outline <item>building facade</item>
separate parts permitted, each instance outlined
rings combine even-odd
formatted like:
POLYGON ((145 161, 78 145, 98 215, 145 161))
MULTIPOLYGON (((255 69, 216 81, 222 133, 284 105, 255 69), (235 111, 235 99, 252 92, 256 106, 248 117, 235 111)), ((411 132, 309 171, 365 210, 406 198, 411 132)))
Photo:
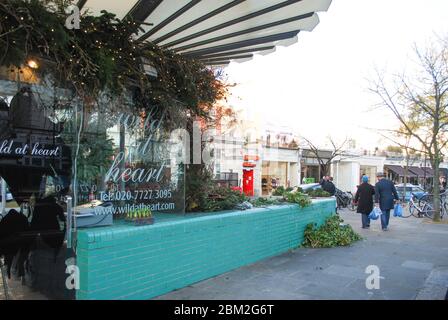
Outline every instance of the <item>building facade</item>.
MULTIPOLYGON (((371 184, 376 182, 376 175, 379 171, 385 173, 386 177, 391 180, 396 184, 407 183, 421 186, 426 189, 432 185, 433 181, 434 173, 428 160, 415 157, 407 160, 405 157, 394 154, 374 155, 366 155, 363 153, 353 154, 336 158, 332 163, 331 170, 336 185, 340 190, 354 192, 361 181, 361 177, 365 175, 369 176, 371 184)), ((448 163, 444 162, 440 164, 441 176, 448 176, 448 163)))

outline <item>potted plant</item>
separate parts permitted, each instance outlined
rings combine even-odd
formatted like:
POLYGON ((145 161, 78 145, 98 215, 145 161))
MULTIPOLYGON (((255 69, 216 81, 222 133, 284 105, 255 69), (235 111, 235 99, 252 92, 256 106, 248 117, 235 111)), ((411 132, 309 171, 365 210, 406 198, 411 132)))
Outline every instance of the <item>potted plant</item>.
POLYGON ((135 225, 149 225, 154 223, 154 218, 150 209, 148 208, 143 208, 139 209, 133 210, 127 213, 125 220, 135 225))
POLYGON ((317 189, 315 190, 310 190, 306 192, 310 197, 314 199, 318 198, 322 198, 331 197, 330 193, 327 192, 321 189, 317 189))
POLYGON ((286 193, 293 191, 293 188, 289 187, 285 188, 284 186, 278 186, 274 191, 270 197, 271 199, 276 200, 282 200, 284 197, 286 193))

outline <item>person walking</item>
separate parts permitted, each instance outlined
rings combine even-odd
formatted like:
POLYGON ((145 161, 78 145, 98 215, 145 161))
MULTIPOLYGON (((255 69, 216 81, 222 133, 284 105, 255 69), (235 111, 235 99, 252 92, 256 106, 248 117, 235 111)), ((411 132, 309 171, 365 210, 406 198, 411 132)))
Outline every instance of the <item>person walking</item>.
POLYGON ((390 210, 394 208, 394 204, 399 201, 399 198, 395 186, 391 180, 385 178, 385 175, 380 171, 377 175, 378 181, 375 186, 375 205, 380 208, 382 212, 381 219, 381 224, 383 232, 388 230, 390 215, 390 210))
POLYGON ((361 213, 362 228, 367 230, 370 226, 370 220, 368 216, 373 210, 373 197, 375 194, 375 189, 372 185, 368 183, 369 179, 367 175, 363 175, 361 183, 358 187, 356 192, 354 201, 357 206, 357 213, 361 213))

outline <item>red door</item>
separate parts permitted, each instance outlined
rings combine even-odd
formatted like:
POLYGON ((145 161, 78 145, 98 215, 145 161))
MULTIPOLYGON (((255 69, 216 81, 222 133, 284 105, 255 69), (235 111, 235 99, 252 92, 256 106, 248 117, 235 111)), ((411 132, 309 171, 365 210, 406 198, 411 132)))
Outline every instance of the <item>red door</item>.
POLYGON ((252 169, 243 169, 243 191, 246 196, 254 196, 254 170, 252 169))

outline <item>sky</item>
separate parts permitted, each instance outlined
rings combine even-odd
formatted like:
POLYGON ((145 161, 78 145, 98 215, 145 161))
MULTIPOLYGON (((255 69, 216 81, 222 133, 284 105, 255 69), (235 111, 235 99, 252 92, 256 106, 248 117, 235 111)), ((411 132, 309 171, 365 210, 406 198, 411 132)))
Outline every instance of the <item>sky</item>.
POLYGON ((328 12, 319 13, 320 22, 312 32, 299 32, 297 43, 288 47, 279 47, 275 52, 265 56, 256 55, 253 60, 242 63, 233 62, 225 69, 229 82, 238 84, 233 89, 229 101, 234 108, 242 111, 241 116, 250 119, 255 119, 264 127, 285 127, 321 146, 325 146, 326 138, 329 134, 335 139, 341 141, 347 137, 355 140, 357 148, 372 150, 376 147, 384 147, 392 143, 379 135, 375 128, 385 128, 394 127, 396 123, 393 115, 383 108, 375 108, 378 99, 368 91, 369 80, 374 80, 375 69, 382 70, 388 73, 401 72, 412 74, 414 62, 413 45, 424 46, 431 39, 448 34, 448 0, 333 0, 328 12))

